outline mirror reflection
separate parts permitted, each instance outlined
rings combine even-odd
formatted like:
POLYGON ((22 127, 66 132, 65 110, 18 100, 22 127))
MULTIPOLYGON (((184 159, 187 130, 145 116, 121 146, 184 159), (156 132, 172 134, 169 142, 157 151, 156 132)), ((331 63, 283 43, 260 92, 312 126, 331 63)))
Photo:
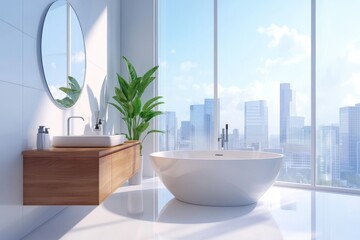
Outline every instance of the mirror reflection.
POLYGON ((48 10, 43 24, 41 44, 41 52, 43 68, 46 82, 49 90, 54 100, 60 107, 67 108, 71 107, 75 104, 79 97, 85 80, 86 60, 84 41, 80 23, 74 10, 68 1, 60 0, 53 3, 48 10))

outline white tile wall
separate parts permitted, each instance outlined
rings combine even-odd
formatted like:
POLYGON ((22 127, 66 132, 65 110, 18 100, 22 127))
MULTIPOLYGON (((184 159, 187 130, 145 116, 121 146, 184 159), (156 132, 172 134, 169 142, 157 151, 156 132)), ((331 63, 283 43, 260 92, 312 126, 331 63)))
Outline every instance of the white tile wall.
POLYGON ((39 44, 38 44, 37 40, 25 34, 23 36, 23 85, 28 87, 35 88, 40 90, 44 90, 44 86, 46 86, 45 82, 43 79, 43 77, 40 50, 39 44))
POLYGON ((23 128, 23 145, 24 149, 36 149, 36 138, 38 126, 43 125, 50 128, 51 135, 63 135, 62 129, 64 125, 62 119, 64 118, 62 110, 55 106, 46 91, 29 88, 24 87, 23 94, 23 120, 22 124, 23 128))
MULTIPOLYGON (((85 26, 84 30, 86 51, 90 53, 90 59, 87 66, 85 93, 80 96, 79 103, 73 109, 63 110, 56 106, 50 98, 43 77, 39 53, 39 45, 42 23, 47 9, 53 0, 30 1, 26 0, 3 0, 0 9, 0 112, 0 166, 0 239, 8 240, 19 239, 56 214, 65 207, 59 206, 22 206, 22 160, 21 151, 28 149, 34 149, 36 145, 36 133, 39 125, 45 125, 49 127, 52 135, 61 135, 66 134, 66 121, 68 117, 73 115, 92 116, 92 112, 86 90, 87 85, 94 94, 94 98, 99 98, 101 85, 105 75, 107 63, 106 58, 107 47, 106 34, 107 24, 106 1, 90 0, 70 0, 82 14, 80 22, 85 26)), ((81 134, 84 123, 75 123, 81 134)))
POLYGON ((22 78, 22 36, 21 32, 17 29, 6 23, 0 20, 0 34, 1 38, 0 51, 1 55, 0 62, 0 80, 18 84, 21 84, 22 78))
POLYGON ((15 239, 19 238, 21 231, 22 201, 22 160, 21 156, 22 146, 21 138, 22 134, 21 124, 22 118, 22 87, 13 83, 0 82, 0 99, 1 109, 0 126, 1 124, 0 141, 0 193, 0 236, 7 237, 3 239, 15 239))
POLYGON ((1 1, 1 5, 0 12, 1 20, 5 21, 11 25, 19 29, 23 28, 22 27, 22 0, 10 0, 8 1, 1 1))
POLYGON ((41 30, 43 21, 45 17, 46 11, 54 0, 49 0, 33 1, 23 0, 23 11, 22 15, 23 23, 23 28, 22 28, 24 33, 36 39, 41 35, 41 30))

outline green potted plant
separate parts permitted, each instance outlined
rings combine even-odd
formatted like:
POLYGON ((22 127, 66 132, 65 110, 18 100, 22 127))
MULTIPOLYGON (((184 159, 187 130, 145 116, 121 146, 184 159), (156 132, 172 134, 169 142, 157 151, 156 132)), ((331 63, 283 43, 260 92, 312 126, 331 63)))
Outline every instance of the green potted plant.
MULTIPOLYGON (((116 108, 121 114, 124 122, 127 128, 127 132, 125 133, 127 140, 136 140, 140 141, 140 155, 142 155, 142 143, 149 134, 154 133, 162 133, 162 131, 154 129, 148 130, 151 120, 162 114, 162 112, 157 110, 157 106, 164 103, 159 101, 163 96, 158 96, 151 98, 143 103, 141 98, 144 92, 147 88, 155 79, 153 75, 157 70, 159 66, 156 66, 147 71, 143 76, 138 76, 134 67, 128 59, 123 56, 123 60, 125 61, 129 77, 128 81, 118 74, 117 75, 119 87, 115 87, 115 94, 112 98, 116 101, 110 104, 116 108)), ((141 182, 142 174, 142 169, 132 178, 134 179, 133 184, 138 184, 141 182)))

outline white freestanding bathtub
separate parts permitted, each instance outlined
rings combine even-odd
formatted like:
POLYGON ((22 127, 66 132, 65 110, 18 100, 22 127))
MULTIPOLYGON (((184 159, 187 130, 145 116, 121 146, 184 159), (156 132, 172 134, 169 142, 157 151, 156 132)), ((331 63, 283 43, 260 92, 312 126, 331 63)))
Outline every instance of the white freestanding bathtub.
POLYGON ((233 206, 248 205, 256 202, 268 189, 274 182, 278 175, 282 162, 283 154, 264 152, 238 151, 210 151, 173 151, 157 152, 150 154, 151 159, 154 169, 166 187, 178 200, 189 203, 201 205, 216 206, 233 206))

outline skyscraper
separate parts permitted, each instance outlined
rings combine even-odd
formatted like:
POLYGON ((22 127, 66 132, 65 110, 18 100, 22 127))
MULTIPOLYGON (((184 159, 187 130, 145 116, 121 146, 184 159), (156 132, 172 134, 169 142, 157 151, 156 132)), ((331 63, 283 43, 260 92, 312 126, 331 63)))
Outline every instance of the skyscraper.
POLYGON ((204 102, 204 128, 205 132, 207 135, 208 136, 206 140, 207 142, 208 149, 212 149, 213 147, 214 126, 214 99, 205 99, 204 102))
POLYGON ((180 139, 181 141, 185 140, 186 141, 190 140, 191 132, 191 128, 190 121, 181 121, 180 132, 180 139))
POLYGON ((159 139, 161 148, 160 149, 161 151, 168 150, 176 150, 177 148, 177 126, 176 113, 171 111, 167 111, 163 113, 165 114, 159 116, 159 121, 160 129, 165 132, 163 133, 165 134, 160 134, 159 139))
POLYGON ((251 101, 245 102, 245 114, 244 135, 245 147, 254 147, 255 150, 260 150, 268 148, 268 112, 267 105, 265 100, 259 100, 257 101, 251 101))
POLYGON ((204 122, 204 105, 202 104, 199 104, 195 105, 190 105, 190 115, 191 135, 191 140, 193 149, 206 149, 205 141, 206 142, 207 142, 205 133, 204 122))
POLYGON ((290 83, 280 83, 280 125, 279 142, 284 154, 283 163, 283 167, 280 174, 279 179, 287 181, 291 181, 305 183, 309 183, 311 178, 311 127, 305 125, 305 116, 298 116, 296 112, 296 96, 295 91, 290 88, 290 83))
MULTIPOLYGON (((190 105, 190 116, 191 136, 191 140, 193 149, 212 149, 214 144, 213 145, 214 133, 214 99, 205 99, 204 104, 190 105)), ((218 105, 221 102, 218 100, 218 105)))
POLYGON ((288 119, 286 133, 286 143, 289 144, 304 144, 305 139, 304 132, 304 128, 305 118, 300 116, 290 116, 288 119))
POLYGON ((192 149, 191 144, 191 125, 190 121, 181 121, 180 131, 179 144, 179 150, 190 150, 192 149))
POLYGON ((287 143, 287 131, 290 119, 290 115, 291 107, 290 107, 292 99, 292 91, 290 87, 290 83, 280 83, 280 144, 281 146, 287 143))
POLYGON ((339 150, 339 126, 333 125, 328 126, 322 126, 319 128, 317 146, 317 157, 318 165, 317 169, 318 175, 318 183, 325 184, 334 185, 334 181, 340 180, 340 173, 339 150))
POLYGON ((354 172, 358 174, 360 173, 360 104, 356 104, 355 106, 342 107, 339 111, 339 142, 340 156, 341 172, 354 172))

